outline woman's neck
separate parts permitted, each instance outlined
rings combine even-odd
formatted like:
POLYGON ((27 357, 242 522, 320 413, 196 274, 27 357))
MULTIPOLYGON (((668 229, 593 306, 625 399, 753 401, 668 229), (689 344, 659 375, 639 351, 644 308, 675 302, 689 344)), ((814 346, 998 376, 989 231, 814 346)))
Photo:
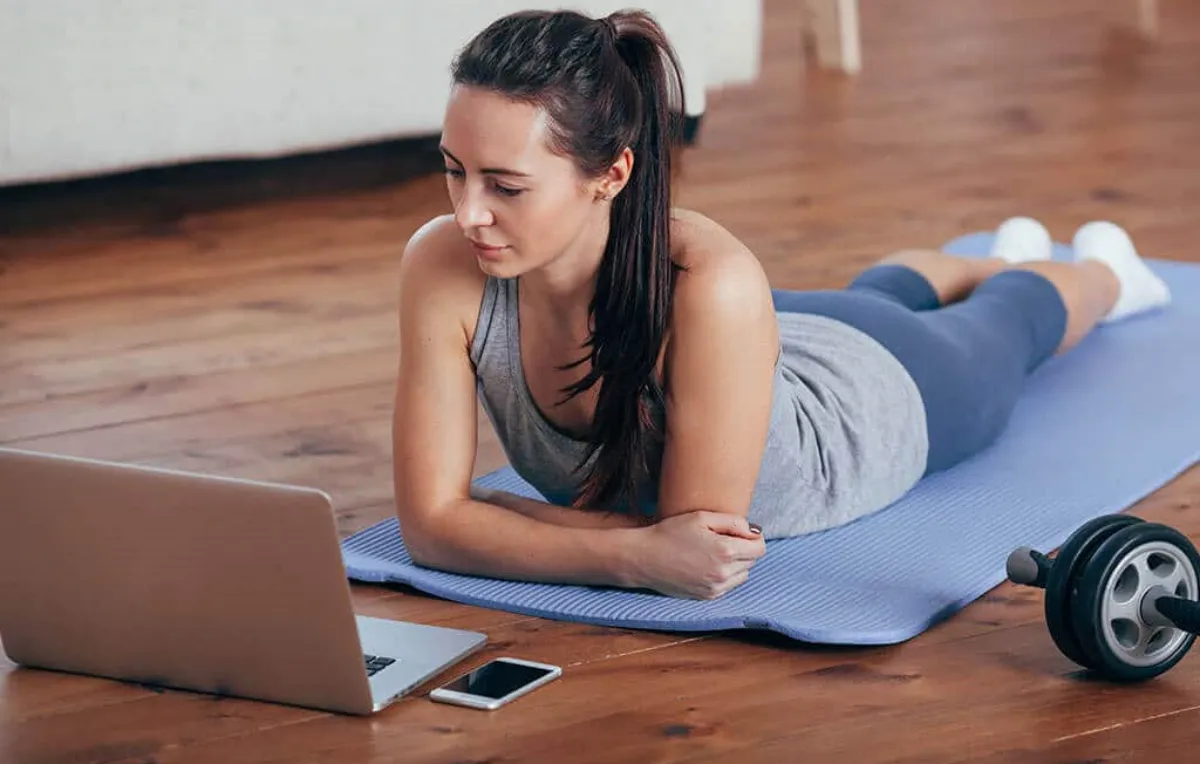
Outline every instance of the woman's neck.
POLYGON ((544 266, 520 276, 522 292, 528 303, 540 312, 548 312, 560 320, 573 324, 586 319, 589 305, 595 291, 596 278, 607 244, 609 229, 609 220, 604 216, 593 225, 585 227, 566 249, 544 266))

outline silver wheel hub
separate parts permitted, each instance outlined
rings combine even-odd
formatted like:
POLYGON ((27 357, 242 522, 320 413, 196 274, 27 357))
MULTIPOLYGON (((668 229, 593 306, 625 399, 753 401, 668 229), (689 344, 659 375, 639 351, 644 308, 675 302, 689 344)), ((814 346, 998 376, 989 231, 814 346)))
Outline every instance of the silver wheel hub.
POLYGON ((1150 542, 1135 548, 1119 560, 1105 586, 1101 603, 1101 638, 1115 655, 1128 665, 1143 667, 1154 665, 1168 659, 1190 639, 1191 635, 1171 625, 1162 626, 1149 623, 1142 617, 1143 602, 1151 590, 1171 596, 1194 600, 1198 597, 1197 573, 1187 556, 1174 545, 1163 542, 1150 542))

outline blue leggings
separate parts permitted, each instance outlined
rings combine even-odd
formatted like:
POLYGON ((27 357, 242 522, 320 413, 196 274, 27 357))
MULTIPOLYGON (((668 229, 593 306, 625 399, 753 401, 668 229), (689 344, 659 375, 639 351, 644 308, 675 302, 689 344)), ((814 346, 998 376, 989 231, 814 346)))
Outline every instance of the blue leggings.
POLYGON ((927 415, 929 450, 926 474, 944 470, 973 455, 992 443, 1006 426, 1028 374, 1053 355, 1065 334, 1067 310, 1055 286, 1041 275, 1025 270, 1005 270, 983 281, 967 299, 942 307, 932 286, 919 272, 899 264, 880 264, 870 267, 843 290, 773 291, 777 311, 817 314, 843 321, 865 332, 891 351, 911 375, 921 393, 927 415))

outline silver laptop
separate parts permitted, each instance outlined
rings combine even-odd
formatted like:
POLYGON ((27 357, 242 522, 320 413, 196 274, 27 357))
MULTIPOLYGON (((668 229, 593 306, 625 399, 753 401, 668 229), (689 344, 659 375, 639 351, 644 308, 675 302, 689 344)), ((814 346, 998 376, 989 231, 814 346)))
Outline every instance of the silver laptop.
POLYGON ((314 489, 0 448, 0 640, 10 659, 19 665, 354 714, 373 713, 486 644, 486 635, 475 632, 354 615, 330 497, 314 489))

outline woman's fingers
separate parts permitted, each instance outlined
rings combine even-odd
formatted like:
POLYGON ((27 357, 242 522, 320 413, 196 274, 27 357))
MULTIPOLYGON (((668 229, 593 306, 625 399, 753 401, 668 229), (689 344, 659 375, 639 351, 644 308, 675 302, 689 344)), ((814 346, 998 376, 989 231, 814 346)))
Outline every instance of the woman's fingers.
POLYGON ((765 542, 760 538, 752 539, 747 539, 732 537, 725 537, 725 547, 731 559, 742 561, 754 561, 762 557, 766 550, 765 542))
POLYGON ((749 568, 745 568, 735 573, 727 579, 721 593, 724 594, 737 588, 748 580, 749 572, 749 568))

